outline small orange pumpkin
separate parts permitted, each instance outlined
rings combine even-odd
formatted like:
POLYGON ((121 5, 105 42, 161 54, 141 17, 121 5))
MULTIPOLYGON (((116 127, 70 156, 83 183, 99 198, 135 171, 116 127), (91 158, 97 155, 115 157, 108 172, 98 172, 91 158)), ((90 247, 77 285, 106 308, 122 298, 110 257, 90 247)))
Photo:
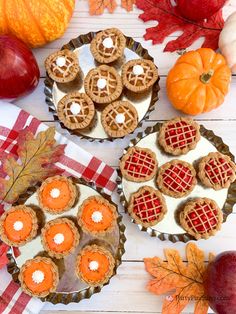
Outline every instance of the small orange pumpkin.
POLYGON ((187 114, 195 115, 210 111, 219 106, 224 102, 225 95, 228 93, 231 79, 231 72, 224 57, 220 53, 215 53, 212 49, 206 48, 201 48, 195 51, 191 51, 186 53, 179 58, 174 66, 170 71, 167 78, 167 94, 172 105, 177 109, 187 114))
POLYGON ((0 0, 0 34, 12 34, 24 41, 28 46, 33 47, 41 46, 62 36, 66 29, 73 12, 75 4, 75 0, 6 0, 0 0))

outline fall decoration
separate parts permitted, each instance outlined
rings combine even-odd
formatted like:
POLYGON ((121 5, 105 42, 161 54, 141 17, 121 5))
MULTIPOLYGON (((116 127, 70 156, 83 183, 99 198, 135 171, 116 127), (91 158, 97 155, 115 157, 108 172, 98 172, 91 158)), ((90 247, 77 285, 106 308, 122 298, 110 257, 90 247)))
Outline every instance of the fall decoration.
POLYGON ((225 95, 228 93, 231 79, 231 72, 228 66, 227 66, 225 58, 220 54, 216 53, 211 49, 205 48, 201 48, 197 50, 188 52, 181 56, 168 74, 166 86, 167 86, 167 94, 172 105, 177 109, 188 114, 195 115, 210 111, 221 105, 224 101, 225 95))
MULTIPOLYGON (((93 15, 99 15, 103 13, 106 8, 110 13, 113 13, 115 10, 117 6, 117 4, 116 0, 89 0, 90 14, 93 15)), ((129 12, 130 11, 132 11, 133 7, 134 3, 135 5, 136 0, 121 0, 121 7, 125 9, 129 12)))
POLYGON ((202 47, 208 47, 214 49, 214 50, 218 48, 218 42, 219 36, 224 24, 224 21, 222 15, 222 11, 219 11, 215 14, 206 20, 202 20, 197 22, 193 22, 185 18, 179 13, 178 8, 171 5, 171 0, 136 0, 136 6, 145 12, 139 16, 145 22, 153 20, 158 21, 158 25, 154 27, 148 28, 144 37, 147 40, 152 40, 153 44, 162 44, 165 38, 176 31, 181 30, 183 33, 176 39, 169 42, 163 50, 172 52, 178 50, 184 49, 188 47, 200 37, 205 37, 202 47))
POLYGON ((75 4, 75 0, 54 0, 44 1, 40 0, 30 1, 23 1, 10 0, 6 1, 0 1, 0 34, 10 34, 14 35, 25 42, 29 47, 39 47, 60 37, 65 31, 73 12, 75 4))

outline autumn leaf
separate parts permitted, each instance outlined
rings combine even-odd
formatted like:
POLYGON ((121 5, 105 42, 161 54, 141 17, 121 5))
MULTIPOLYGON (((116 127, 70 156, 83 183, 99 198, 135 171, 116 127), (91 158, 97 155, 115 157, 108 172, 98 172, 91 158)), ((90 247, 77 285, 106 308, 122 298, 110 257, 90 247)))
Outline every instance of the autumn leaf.
POLYGON ((18 149, 17 150, 19 161, 14 158, 15 157, 10 156, 3 161, 3 172, 8 176, 5 178, 0 178, 0 200, 11 204, 15 202, 21 194, 25 192, 29 187, 49 176, 57 174, 60 170, 54 166, 64 152, 65 145, 56 145, 56 140, 54 139, 55 133, 55 128, 49 128, 45 131, 39 132, 35 139, 33 133, 26 129, 21 131, 17 140, 18 149))
POLYGON ((9 246, 4 243, 0 241, 0 269, 1 269, 6 265, 7 265, 9 261, 7 255, 7 251, 8 253, 9 246))
POLYGON ((103 13, 105 8, 107 8, 110 13, 113 13, 117 6, 116 0, 89 0, 90 14, 93 15, 99 15, 103 13))
POLYGON ((133 6, 136 2, 136 0, 122 0, 121 2, 121 6, 129 12, 130 11, 132 11, 133 7, 133 6))
MULTIPOLYGON (((171 313, 180 314, 190 301, 195 301, 194 314, 206 314, 209 306, 204 293, 203 280, 204 282, 204 276, 207 266, 204 262, 204 254, 194 243, 189 243, 186 247, 187 264, 183 262, 177 250, 169 249, 164 250, 167 261, 164 261, 158 257, 144 259, 146 269, 155 279, 150 280, 147 286, 148 290, 158 295, 169 293, 170 295, 166 297, 163 303, 162 312, 164 314, 173 314, 171 313)), ((209 256, 212 262, 213 256, 214 255, 210 254, 209 256)))

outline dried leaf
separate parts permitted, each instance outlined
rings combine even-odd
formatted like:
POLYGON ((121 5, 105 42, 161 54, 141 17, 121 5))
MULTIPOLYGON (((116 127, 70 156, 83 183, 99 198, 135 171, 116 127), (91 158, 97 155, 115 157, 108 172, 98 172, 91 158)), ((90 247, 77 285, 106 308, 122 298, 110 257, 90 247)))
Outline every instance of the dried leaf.
POLYGON ((6 265, 7 265, 9 261, 7 256, 7 252, 9 248, 9 246, 4 243, 0 243, 0 269, 1 269, 6 265))
POLYGON ((116 0, 89 0, 89 4, 90 12, 91 15, 98 15, 103 14, 104 10, 105 9, 107 8, 110 13, 113 13, 117 6, 116 0))
POLYGON ((122 0, 121 2, 121 6, 129 12, 133 10, 133 6, 136 2, 136 0, 122 0))
POLYGON ((204 20, 197 22, 190 21, 180 15, 176 8, 172 5, 170 0, 136 0, 136 6, 145 12, 139 16, 145 22, 153 20, 158 21, 158 25, 147 29, 144 38, 147 40, 152 40, 153 44, 162 44, 165 38, 176 31, 182 31, 183 33, 176 39, 169 42, 163 50, 171 52, 178 50, 185 49, 191 45, 200 37, 206 37, 201 47, 206 47, 214 49, 214 50, 218 48, 218 42, 220 33, 224 25, 224 21, 222 15, 222 11, 218 12, 207 20, 204 20))

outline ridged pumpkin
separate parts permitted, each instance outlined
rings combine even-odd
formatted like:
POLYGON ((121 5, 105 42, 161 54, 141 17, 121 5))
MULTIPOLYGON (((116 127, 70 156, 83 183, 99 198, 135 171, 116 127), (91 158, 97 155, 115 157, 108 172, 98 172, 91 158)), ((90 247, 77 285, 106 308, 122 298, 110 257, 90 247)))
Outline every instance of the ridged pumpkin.
POLYGON ((175 108, 187 114, 195 115, 210 111, 219 106, 224 102, 225 95, 228 93, 231 79, 231 72, 224 57, 220 53, 215 53, 212 49, 206 48, 201 48, 195 51, 191 51, 186 53, 179 58, 174 66, 170 71, 167 78, 167 93, 170 101, 175 108))
POLYGON ((28 46, 33 47, 41 46, 60 37, 64 33, 73 12, 75 4, 75 0, 0 0, 0 34, 12 34, 24 41, 28 46))

